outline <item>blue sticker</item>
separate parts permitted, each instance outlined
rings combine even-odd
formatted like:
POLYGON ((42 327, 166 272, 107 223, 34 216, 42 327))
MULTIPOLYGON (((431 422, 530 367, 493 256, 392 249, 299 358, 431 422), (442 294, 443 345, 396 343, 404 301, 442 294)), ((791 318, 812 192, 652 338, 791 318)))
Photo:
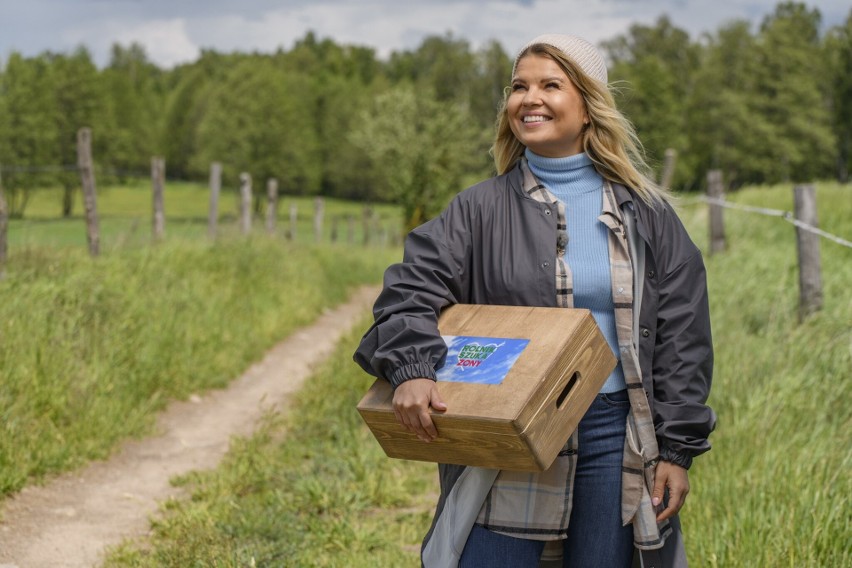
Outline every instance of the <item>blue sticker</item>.
POLYGON ((497 385, 501 384, 518 358, 529 343, 529 339, 498 338, 444 335, 443 339, 449 348, 444 366, 437 371, 437 380, 442 381, 497 385))

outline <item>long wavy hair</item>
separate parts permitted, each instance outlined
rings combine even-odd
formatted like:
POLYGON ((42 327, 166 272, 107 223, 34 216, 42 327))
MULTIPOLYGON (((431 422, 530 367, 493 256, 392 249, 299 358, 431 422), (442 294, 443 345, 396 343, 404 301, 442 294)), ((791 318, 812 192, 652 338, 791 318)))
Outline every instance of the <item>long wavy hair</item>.
MULTIPOLYGON (((582 95, 590 122, 582 133, 582 144, 584 152, 590 157, 600 175, 606 179, 630 187, 646 203, 653 205, 669 200, 668 192, 656 184, 651 177, 650 168, 645 160, 643 147, 632 125, 617 108, 613 97, 606 85, 590 77, 569 60, 558 48, 545 44, 534 44, 519 55, 518 60, 527 55, 534 54, 551 58, 560 66, 582 95)), ((511 129, 507 106, 510 88, 505 88, 503 101, 498 112, 496 132, 492 153, 497 171, 501 175, 511 169, 524 152, 525 147, 515 136, 511 129)))

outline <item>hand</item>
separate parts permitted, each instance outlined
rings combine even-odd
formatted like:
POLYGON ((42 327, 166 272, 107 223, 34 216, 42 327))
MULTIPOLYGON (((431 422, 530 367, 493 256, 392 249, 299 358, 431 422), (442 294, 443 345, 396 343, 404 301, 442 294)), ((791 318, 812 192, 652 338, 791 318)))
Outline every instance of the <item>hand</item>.
POLYGON ((407 430, 417 435, 418 438, 425 442, 430 442, 439 436, 430 415, 429 408, 439 411, 444 411, 448 408, 441 399, 435 381, 426 378, 408 380, 399 385, 395 390, 392 404, 396 418, 407 430))
POLYGON ((657 466, 654 488, 652 494, 652 503, 656 509, 663 501, 665 489, 668 488, 668 500, 667 507, 658 514, 656 521, 660 522, 677 514, 685 503, 686 497, 690 490, 687 469, 670 462, 660 461, 657 466))

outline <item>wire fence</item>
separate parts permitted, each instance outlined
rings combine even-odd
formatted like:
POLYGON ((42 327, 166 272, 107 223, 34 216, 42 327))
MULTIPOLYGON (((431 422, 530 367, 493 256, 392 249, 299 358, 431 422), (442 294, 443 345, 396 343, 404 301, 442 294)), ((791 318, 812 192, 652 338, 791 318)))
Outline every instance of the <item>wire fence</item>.
POLYGON ((778 217, 805 231, 815 234, 845 247, 852 248, 852 242, 843 238, 798 220, 792 212, 788 211, 744 205, 713 197, 707 196, 698 196, 682 202, 686 205, 690 205, 700 203, 706 203, 751 213, 774 217, 778 217))

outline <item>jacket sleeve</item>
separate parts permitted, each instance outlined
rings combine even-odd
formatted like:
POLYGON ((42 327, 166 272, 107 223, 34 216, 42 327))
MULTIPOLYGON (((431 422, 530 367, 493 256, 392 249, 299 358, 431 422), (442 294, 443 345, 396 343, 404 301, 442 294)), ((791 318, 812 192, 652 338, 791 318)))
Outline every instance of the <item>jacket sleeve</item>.
POLYGON ((711 449, 707 438, 715 426, 716 418, 712 409, 705 404, 709 395, 713 366, 713 353, 705 268, 700 252, 696 249, 686 260, 666 274, 659 287, 656 336, 652 366, 654 422, 662 459, 689 468, 693 457, 711 449))
POLYGON ((470 248, 470 231, 466 229, 463 207, 457 198, 441 215, 412 231, 407 237, 402 262, 391 266, 385 272, 383 289, 373 308, 375 323, 367 330, 353 358, 366 372, 386 379, 395 387, 405 381, 416 378, 435 378, 435 369, 443 365, 448 350, 438 331, 437 321, 442 309, 448 305, 466 302, 466 280, 468 273, 466 266, 470 248))

